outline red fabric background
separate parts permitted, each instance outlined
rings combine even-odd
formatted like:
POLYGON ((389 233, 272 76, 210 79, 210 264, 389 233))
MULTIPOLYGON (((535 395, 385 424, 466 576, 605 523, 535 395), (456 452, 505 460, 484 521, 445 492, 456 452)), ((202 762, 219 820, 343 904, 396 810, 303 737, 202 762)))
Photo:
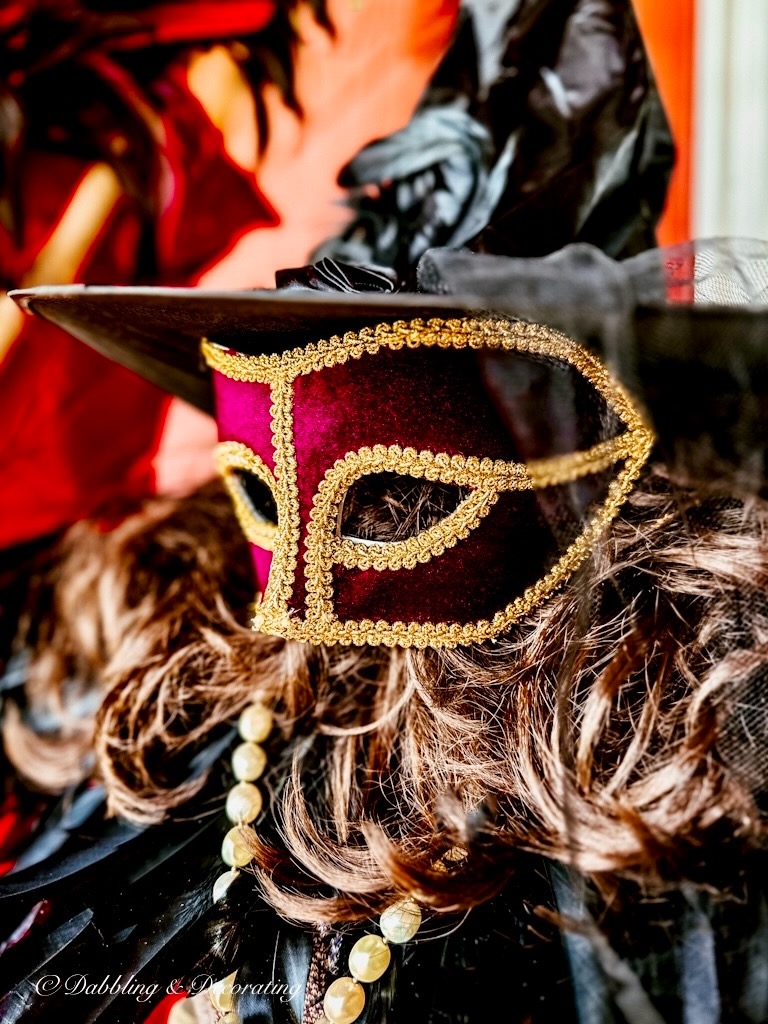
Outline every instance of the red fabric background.
MULTIPOLYGON (((153 456, 157 448, 169 399, 158 389, 99 355, 51 325, 29 317, 0 367, 0 405, 5 426, 0 436, 3 500, 0 504, 0 549, 58 530, 83 517, 115 510, 123 504, 154 493, 153 456)), ((156 225, 160 280, 166 283, 186 283, 245 233, 259 226, 273 226, 278 220, 250 177, 233 164, 223 149, 221 136, 183 84, 183 66, 171 71, 159 91, 169 155, 190 173, 180 179, 156 225)), ((23 246, 17 247, 7 231, 0 227, 0 276, 19 284, 58 222, 89 165, 65 156, 31 153, 23 174, 23 246)), ((73 270, 74 280, 87 283, 128 284, 134 282, 143 219, 136 204, 126 198, 120 200, 82 264, 73 270)))

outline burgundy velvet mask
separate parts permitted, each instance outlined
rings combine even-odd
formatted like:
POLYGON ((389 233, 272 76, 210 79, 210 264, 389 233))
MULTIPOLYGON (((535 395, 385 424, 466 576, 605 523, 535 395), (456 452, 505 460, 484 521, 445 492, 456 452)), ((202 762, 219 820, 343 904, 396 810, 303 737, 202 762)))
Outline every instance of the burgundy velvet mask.
POLYGON ((649 454, 653 438, 625 393, 596 359, 571 340, 548 328, 499 319, 387 323, 276 355, 247 356, 204 341, 204 356, 212 368, 220 436, 218 463, 252 550, 261 593, 252 622, 255 630, 307 642, 441 647, 479 642, 496 636, 542 602, 574 572, 618 511, 649 454), (342 530, 345 500, 365 479, 387 474, 461 488, 459 501, 437 521, 392 541, 368 540, 342 530), (483 356, 505 359, 505 394, 490 394, 483 377, 483 356))

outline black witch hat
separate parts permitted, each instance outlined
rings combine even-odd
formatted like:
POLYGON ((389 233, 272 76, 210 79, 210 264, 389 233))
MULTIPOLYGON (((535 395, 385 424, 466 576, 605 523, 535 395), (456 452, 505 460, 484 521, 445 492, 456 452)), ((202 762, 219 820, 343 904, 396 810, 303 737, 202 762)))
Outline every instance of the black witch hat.
MULTIPOLYGON (((702 445, 720 460, 761 474, 768 435, 768 243, 740 239, 695 241, 616 262, 589 245, 575 244, 544 258, 523 259, 432 249, 419 261, 417 292, 397 292, 387 270, 350 266, 325 260, 311 267, 278 274, 278 289, 228 292, 177 288, 74 286, 40 287, 10 293, 24 309, 48 319, 103 353, 204 410, 213 409, 208 370, 199 354, 202 337, 248 354, 282 351, 364 325, 410 319, 495 313, 550 326, 594 349, 613 374, 645 405, 665 454, 702 445)), ((504 355, 488 354, 485 374, 503 402, 504 355)))

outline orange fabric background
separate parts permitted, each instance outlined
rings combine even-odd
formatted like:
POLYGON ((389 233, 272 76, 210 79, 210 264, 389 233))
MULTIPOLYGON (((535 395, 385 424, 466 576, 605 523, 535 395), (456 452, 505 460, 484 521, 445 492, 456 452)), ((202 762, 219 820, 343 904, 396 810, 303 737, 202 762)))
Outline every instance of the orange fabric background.
POLYGON ((691 237, 690 203, 694 169, 692 165, 693 123, 693 102, 695 82, 695 0, 634 0, 637 15, 648 49, 664 105, 670 121, 677 149, 677 162, 670 189, 665 213, 659 229, 659 241, 661 245, 673 244, 691 237))

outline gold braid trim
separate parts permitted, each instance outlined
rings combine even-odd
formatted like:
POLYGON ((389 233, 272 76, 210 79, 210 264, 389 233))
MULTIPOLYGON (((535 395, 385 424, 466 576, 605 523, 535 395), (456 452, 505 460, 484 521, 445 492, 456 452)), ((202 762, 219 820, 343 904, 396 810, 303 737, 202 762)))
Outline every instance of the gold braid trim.
POLYGON ((230 495, 239 522, 247 539, 253 544, 267 551, 273 551, 277 532, 277 525, 259 517, 245 496, 241 487, 235 476, 235 471, 240 470, 251 472, 267 486, 274 496, 278 489, 274 476, 265 462, 246 445, 239 442, 229 441, 218 444, 215 450, 215 460, 217 468, 230 495))
POLYGON ((298 376, 339 365, 367 354, 374 354, 383 348, 394 350, 405 348, 435 347, 447 349, 482 349, 515 351, 552 358, 568 363, 580 372, 612 406, 629 428, 644 427, 642 420, 620 385, 612 379, 600 361, 580 345, 560 332, 543 325, 494 318, 484 319, 469 318, 443 320, 435 318, 426 321, 420 319, 381 324, 321 340, 283 353, 251 356, 232 352, 205 339, 200 344, 207 365, 231 379, 244 382, 272 383, 278 380, 295 380, 298 376))
POLYGON ((346 538, 325 538, 326 552, 332 562, 359 569, 410 569, 439 555, 469 535, 489 512, 502 492, 537 489, 573 480, 605 469, 626 455, 624 437, 595 445, 588 451, 534 461, 527 464, 435 453, 396 446, 376 446, 349 453, 326 473, 315 500, 307 540, 308 563, 325 565, 327 560, 315 551, 316 533, 323 530, 316 523, 334 524, 338 519, 343 500, 350 486, 363 475, 383 472, 396 472, 413 477, 473 488, 471 494, 439 522, 416 535, 400 541, 370 542, 346 538))
POLYGON ((587 450, 574 452, 532 461, 525 465, 534 490, 573 482, 585 476, 594 474, 605 470, 618 461, 625 459, 637 451, 637 437, 633 431, 597 444, 587 450))
POLYGON ((307 567, 308 615, 321 612, 320 592, 326 599, 331 582, 327 569, 335 563, 362 569, 413 569, 418 562, 427 562, 468 536, 493 507, 502 491, 530 489, 530 482, 522 465, 489 460, 472 460, 393 446, 387 447, 379 445, 354 452, 337 461, 321 481, 310 517, 306 543, 307 567), (362 476, 380 472, 396 472, 422 479, 429 479, 472 487, 472 492, 450 513, 437 523, 416 535, 400 541, 373 543, 336 536, 334 528, 345 496, 350 486, 362 476), (320 588, 314 587, 315 581, 323 581, 320 588))
POLYGON ((270 409, 273 445, 275 454, 276 500, 280 543, 275 544, 267 587, 264 596, 264 606, 273 609, 275 628, 279 625, 286 629, 288 622, 288 603, 292 593, 298 557, 300 532, 300 512, 296 457, 293 428, 293 390, 291 381, 277 380, 271 386, 272 405, 270 409))
POLYGON ((367 327, 277 355, 249 356, 232 353, 204 340, 201 347, 208 365, 232 379, 270 384, 272 396, 272 429, 276 468, 274 482, 279 521, 269 582, 263 602, 254 608, 253 629, 317 645, 330 643, 446 647, 466 645, 491 639, 539 605, 582 564, 601 535, 618 513, 650 453, 654 438, 625 392, 596 358, 563 334, 543 326, 497 319, 468 320, 418 320, 367 327), (293 381, 300 375, 331 367, 379 350, 424 347, 514 350, 566 362, 582 374, 625 425, 627 431, 588 449, 521 464, 380 445, 347 454, 326 472, 315 496, 306 538, 306 616, 302 619, 288 607, 295 579, 300 531, 296 457, 293 435, 293 381), (489 512, 502 492, 545 488, 567 483, 604 470, 620 461, 625 464, 608 486, 607 495, 579 536, 548 572, 490 619, 466 624, 338 620, 333 609, 333 565, 374 570, 411 568, 443 553, 469 535, 489 512), (386 545, 337 537, 339 511, 348 487, 364 474, 387 471, 471 487, 473 492, 447 517, 415 537, 386 545))

